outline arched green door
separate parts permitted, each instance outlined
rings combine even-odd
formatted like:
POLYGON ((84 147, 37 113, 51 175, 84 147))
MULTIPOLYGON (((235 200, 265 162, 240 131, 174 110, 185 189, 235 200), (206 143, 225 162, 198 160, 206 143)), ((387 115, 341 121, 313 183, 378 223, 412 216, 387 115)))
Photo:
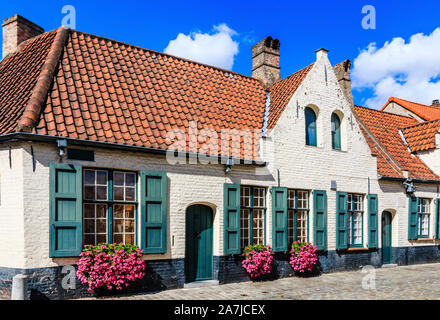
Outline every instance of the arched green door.
POLYGON ((194 205, 187 208, 186 219, 186 241, 185 264, 185 272, 186 282, 189 282, 212 279, 213 275, 213 213, 210 207, 203 205, 194 205))
POLYGON ((391 221, 392 223, 392 217, 390 212, 384 211, 382 215, 382 264, 390 264, 392 260, 392 254, 391 249, 392 251, 392 226, 391 221))

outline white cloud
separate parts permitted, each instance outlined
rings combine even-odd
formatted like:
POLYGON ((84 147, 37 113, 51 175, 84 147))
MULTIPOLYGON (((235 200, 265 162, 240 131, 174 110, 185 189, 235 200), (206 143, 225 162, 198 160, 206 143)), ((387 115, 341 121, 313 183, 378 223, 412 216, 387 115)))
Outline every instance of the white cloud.
POLYGON ((188 36, 180 32, 176 39, 170 41, 164 52, 210 65, 230 70, 233 68, 234 58, 238 53, 238 42, 233 40, 232 37, 238 34, 225 24, 214 25, 212 32, 209 33, 191 32, 188 36))
POLYGON ((420 33, 411 36, 409 42, 399 37, 385 43, 383 47, 378 48, 376 43, 370 43, 355 59, 353 64, 352 81, 353 88, 359 90, 366 88, 373 90, 373 96, 364 102, 366 106, 377 109, 383 106, 390 96, 396 96, 405 99, 426 104, 431 104, 432 100, 440 98, 440 28, 436 28, 431 34, 427 35, 420 33))

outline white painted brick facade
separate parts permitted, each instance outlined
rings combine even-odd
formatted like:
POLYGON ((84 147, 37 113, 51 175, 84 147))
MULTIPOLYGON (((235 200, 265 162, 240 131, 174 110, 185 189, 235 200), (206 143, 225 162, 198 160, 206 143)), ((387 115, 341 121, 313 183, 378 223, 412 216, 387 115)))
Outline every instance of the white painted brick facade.
MULTIPOLYGON (((223 186, 225 182, 269 187, 277 185, 277 169, 280 173, 280 186, 311 190, 326 190, 328 201, 327 241, 329 250, 335 250, 336 206, 336 191, 330 189, 331 180, 335 180, 339 191, 368 194, 368 180, 370 180, 370 192, 379 194, 379 226, 382 212, 388 210, 393 213, 393 246, 416 246, 430 244, 426 242, 407 242, 408 213, 408 199, 400 182, 378 181, 376 163, 338 83, 332 67, 325 54, 320 54, 317 62, 296 92, 267 140, 275 142, 275 160, 269 168, 269 175, 256 175, 256 167, 237 165, 226 175, 224 165, 169 165, 163 155, 100 149, 95 149, 95 162, 67 161, 69 163, 92 167, 134 170, 166 171, 169 183, 168 206, 168 252, 162 255, 147 255, 147 259, 183 258, 185 254, 185 211, 190 204, 201 203, 210 205, 214 211, 214 255, 223 255, 223 186), (307 105, 319 109, 318 122, 318 147, 305 146, 304 109, 307 105), (342 151, 331 149, 330 116, 336 110, 342 115, 342 151)), ((1 199, 0 214, 0 240, 3 246, 0 255, 0 266, 31 268, 47 267, 74 263, 78 258, 49 258, 49 163, 59 161, 55 144, 33 143, 24 143, 12 149, 12 169, 9 168, 8 148, 0 148, 1 199), (35 159, 35 171, 31 153, 32 145, 35 159)), ((436 185, 417 185, 416 197, 438 198, 436 185)), ((267 192, 266 238, 268 245, 272 242, 271 195, 267 192)), ((364 200, 364 246, 367 242, 367 204, 364 200)), ((311 201, 309 237, 313 241, 313 201, 311 201)), ((431 236, 434 229, 434 219, 432 214, 431 223, 431 236)))

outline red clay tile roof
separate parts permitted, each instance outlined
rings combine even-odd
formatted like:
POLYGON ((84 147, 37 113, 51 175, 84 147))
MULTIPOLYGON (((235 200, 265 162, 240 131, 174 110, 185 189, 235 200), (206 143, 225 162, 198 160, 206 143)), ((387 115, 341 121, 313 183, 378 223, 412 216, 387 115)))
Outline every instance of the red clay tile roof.
MULTIPOLYGON (((176 57, 76 31, 70 30, 62 47, 62 53, 59 65, 36 125, 30 132, 38 134, 146 147, 167 150, 172 143, 166 140, 167 131, 178 128, 188 134, 190 121, 197 121, 198 129, 212 129, 217 133, 220 144, 222 129, 245 130, 260 133, 262 129, 265 107, 266 93, 262 82, 250 77, 176 57)), ((17 125, 36 86, 37 80, 50 51, 58 49, 57 45, 53 45, 57 32, 53 31, 29 42, 19 51, 8 58, 0 67, 0 135, 22 130, 17 125)), ((241 149, 239 157, 243 159, 258 159, 257 148, 241 149)), ((197 151, 210 152, 199 145, 197 151)), ((34 106, 26 109, 36 111, 34 106)), ((187 151, 195 151, 187 146, 187 151)))
POLYGON ((387 106, 390 102, 395 102, 403 107, 408 110, 412 112, 424 120, 429 121, 433 120, 440 119, 440 107, 430 106, 422 104, 409 101, 395 97, 390 97, 388 101, 381 109, 382 112, 387 106))
POLYGON ((18 123, 30 98, 39 76, 42 67, 56 35, 56 31, 45 33, 41 36, 33 39, 26 43, 21 50, 1 61, 0 68, 0 134, 5 134, 15 131, 18 123))
POLYGON ((408 171, 409 178, 428 180, 440 180, 440 177, 435 174, 417 155, 412 155, 409 151, 407 146, 404 142, 399 133, 400 129, 418 124, 416 120, 412 118, 366 108, 355 105, 355 111, 364 125, 365 125, 380 145, 379 147, 368 134, 365 130, 362 130, 373 153, 378 155, 378 174, 389 177, 403 177, 403 171, 408 171), (392 159, 398 164, 398 167, 393 164, 392 159), (386 150, 379 152, 381 146, 386 150), (390 154, 387 157, 386 153, 390 154), (393 157, 390 159, 389 156, 393 157))
POLYGON ((291 98, 308 73, 313 67, 314 63, 313 63, 308 66, 277 82, 268 89, 270 92, 270 104, 268 122, 268 129, 273 129, 275 126, 279 118, 287 106, 291 98))
POLYGON ((401 129, 409 146, 412 152, 425 151, 436 147, 435 140, 436 134, 440 132, 440 119, 438 120, 430 121, 421 123, 413 126, 408 127, 401 129))

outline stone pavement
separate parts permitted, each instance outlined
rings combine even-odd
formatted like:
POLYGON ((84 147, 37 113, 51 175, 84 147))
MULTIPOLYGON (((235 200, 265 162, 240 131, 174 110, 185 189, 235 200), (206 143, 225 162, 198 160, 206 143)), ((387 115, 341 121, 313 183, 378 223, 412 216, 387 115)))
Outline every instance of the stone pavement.
POLYGON ((396 299, 440 299, 440 264, 429 264, 372 269, 373 273, 358 271, 327 273, 317 277, 307 278, 301 278, 295 277, 278 279, 273 281, 255 282, 250 281, 216 286, 168 290, 156 293, 129 296, 111 297, 104 299, 122 299, 145 300, 168 299, 191 300, 195 299, 204 300, 210 300, 223 299, 227 300, 242 299, 255 299, 259 300, 274 299, 396 299), (364 285, 371 287, 371 283, 375 283, 375 289, 364 289, 362 284, 364 280, 364 285), (375 277, 375 281, 368 281, 375 277))

